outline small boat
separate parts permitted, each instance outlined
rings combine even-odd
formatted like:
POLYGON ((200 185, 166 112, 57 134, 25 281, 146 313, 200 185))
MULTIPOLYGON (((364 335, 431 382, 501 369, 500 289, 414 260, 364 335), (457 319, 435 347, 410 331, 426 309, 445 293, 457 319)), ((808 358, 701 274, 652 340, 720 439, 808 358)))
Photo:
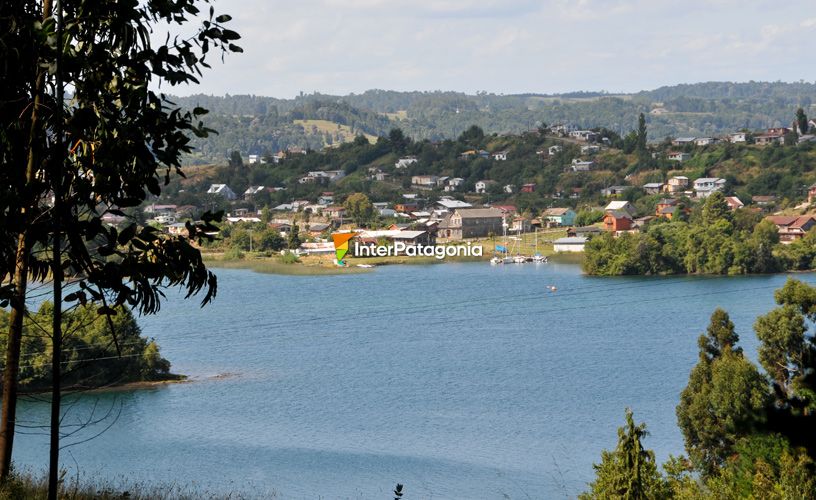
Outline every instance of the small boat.
POLYGON ((357 264, 356 267, 363 268, 373 268, 376 266, 372 264, 357 264))
POLYGON ((548 258, 539 254, 537 254, 532 257, 533 262, 538 263, 546 263, 548 262, 548 258))
POLYGON ((557 291, 557 287, 553 285, 548 285, 547 287, 551 292, 555 292, 557 291))
POLYGON ((490 259, 490 264, 493 265, 497 265, 502 264, 504 263, 503 259, 497 256, 495 256, 490 259))
POLYGON ((526 256, 520 255, 515 255, 517 256, 513 257, 513 262, 518 264, 522 264, 528 261, 528 259, 526 256))

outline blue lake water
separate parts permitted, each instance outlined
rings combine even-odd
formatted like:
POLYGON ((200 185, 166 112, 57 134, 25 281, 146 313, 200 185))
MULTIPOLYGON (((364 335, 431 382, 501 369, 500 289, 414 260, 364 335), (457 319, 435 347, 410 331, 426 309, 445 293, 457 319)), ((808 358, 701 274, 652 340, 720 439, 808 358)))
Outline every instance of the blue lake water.
MULTIPOLYGON (((595 278, 583 276, 577 266, 564 264, 491 266, 478 263, 428 266, 389 266, 364 274, 310 277, 267 275, 247 271, 219 270, 219 294, 214 304, 205 308, 172 295, 158 316, 140 318, 144 334, 157 339, 175 372, 189 375, 195 382, 152 389, 85 396, 70 409, 65 426, 96 416, 102 422, 65 439, 66 444, 85 440, 111 426, 98 437, 63 450, 63 464, 69 473, 141 482, 192 483, 204 491, 218 493, 241 492, 250 497, 311 498, 387 498, 397 481, 405 484, 406 498, 573 498, 586 487, 602 449, 614 447, 627 405, 650 428, 647 443, 661 461, 684 450, 673 410, 697 356, 696 340, 717 305, 729 311, 748 354, 755 358, 756 339, 751 329, 755 317, 773 307, 773 291, 784 283, 786 276, 633 278, 595 278)), ((16 466, 38 469, 47 462, 47 437, 32 427, 20 428, 15 451, 16 466)), ((24 403, 19 417, 26 426, 47 422, 47 404, 31 401, 24 403)), ((816 285, 816 274, 802 274, 796 277, 816 285)))

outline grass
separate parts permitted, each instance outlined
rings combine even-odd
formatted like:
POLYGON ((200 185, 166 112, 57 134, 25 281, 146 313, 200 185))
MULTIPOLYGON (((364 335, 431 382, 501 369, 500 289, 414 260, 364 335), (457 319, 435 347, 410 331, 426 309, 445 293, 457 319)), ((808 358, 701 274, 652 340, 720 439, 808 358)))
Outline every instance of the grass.
MULTIPOLYGON (((258 496, 232 492, 227 495, 213 493, 206 490, 202 490, 195 485, 163 484, 144 484, 123 479, 115 482, 109 481, 100 482, 92 481, 80 483, 79 478, 75 479, 63 476, 58 497, 62 500, 112 500, 116 499, 141 500, 171 500, 217 499, 228 498, 233 499, 254 498, 258 496)), ((0 500, 35 500, 47 498, 47 477, 15 473, 9 481, 0 488, 0 500)), ((264 497, 277 496, 272 492, 264 497)))
POLYGON ((407 119, 407 110, 398 110, 397 112, 391 113, 385 112, 387 113, 381 113, 384 115, 388 118, 393 121, 398 121, 407 119))
POLYGON ((483 245, 485 255, 489 258, 493 253, 495 245, 506 245, 512 255, 518 253, 524 255, 531 256, 536 253, 536 247, 535 240, 538 239, 538 253, 545 256, 549 256, 555 253, 553 249, 552 241, 566 236, 566 229, 547 229, 538 232, 537 237, 535 233, 526 233, 519 236, 508 234, 507 238, 500 236, 475 240, 471 240, 474 245, 479 244, 483 245))
POLYGON ((245 269, 260 273, 302 276, 331 275, 366 272, 363 268, 341 268, 334 265, 330 259, 322 260, 311 257, 301 257, 298 262, 286 263, 278 256, 267 257, 256 254, 248 254, 242 259, 233 260, 224 258, 224 254, 203 254, 205 262, 209 267, 227 269, 245 269))
POLYGON ((365 136, 368 141, 373 144, 378 140, 376 136, 359 132, 353 132, 349 126, 326 120, 293 120, 294 124, 302 126, 307 134, 311 134, 314 129, 319 133, 328 133, 335 137, 337 133, 342 133, 344 142, 352 142, 356 136, 361 134, 365 136))

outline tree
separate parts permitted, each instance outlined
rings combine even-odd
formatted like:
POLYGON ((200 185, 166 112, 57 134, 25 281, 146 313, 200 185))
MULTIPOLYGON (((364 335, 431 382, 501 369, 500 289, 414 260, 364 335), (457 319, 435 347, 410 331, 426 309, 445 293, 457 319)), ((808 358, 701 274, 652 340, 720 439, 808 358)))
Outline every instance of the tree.
POLYGON ((0 259, 0 282, 12 282, 0 291, 11 308, 3 381, 3 404, 0 425, 0 480, 8 479, 12 453, 21 337, 28 279, 43 281, 52 275, 55 289, 52 342, 52 429, 49 498, 55 498, 58 457, 62 293, 63 272, 77 282, 78 290, 64 297, 68 302, 99 303, 98 313, 109 316, 124 304, 146 315, 158 311, 165 286, 181 286, 190 296, 204 290, 204 304, 216 295, 216 277, 207 270, 191 240, 205 241, 216 217, 205 213, 202 223, 188 224, 188 236, 171 236, 133 221, 120 229, 104 225, 103 214, 123 215, 122 210, 139 206, 149 194, 158 196, 174 172, 181 175, 180 156, 191 151, 189 135, 205 136, 211 131, 198 120, 207 111, 200 107, 184 112, 155 87, 197 82, 212 48, 224 52, 242 50, 233 43, 240 35, 224 27, 230 16, 214 16, 213 8, 189 38, 170 38, 163 44, 154 44, 149 34, 162 25, 189 23, 199 12, 200 0, 125 5, 113 0, 79 0, 65 4, 59 2, 54 13, 51 0, 27 0, 0 4, 0 82, 7 98, 0 103, 0 152, 3 193, 0 209, 0 259), (64 99, 65 88, 71 88, 70 106, 64 99), (53 192, 54 210, 45 202, 53 192))
POLYGON ((741 349, 735 346, 739 338, 727 313, 718 308, 712 315, 706 334, 700 336, 698 343, 700 350, 698 363, 691 371, 687 387, 682 391, 679 404, 676 410, 679 426, 683 434, 687 451, 693 464, 706 475, 715 474, 731 453, 738 439, 749 432, 761 421, 764 408, 768 400, 767 384, 754 365, 743 357, 741 349))
POLYGON ((801 134, 807 134, 809 130, 808 118, 803 108, 799 107, 796 112, 796 123, 798 127, 798 132, 801 134))
POLYGON ((288 236, 287 245, 290 250, 294 250, 299 248, 302 242, 299 236, 299 228, 297 224, 293 222, 288 236))
POLYGON ((278 251, 286 247, 287 242, 283 238, 278 230, 273 229, 269 229, 261 233, 259 243, 261 251, 278 251))
POLYGON ((638 120, 637 141, 637 149, 639 153, 645 153, 647 148, 647 130, 645 116, 643 113, 640 113, 638 120))
POLYGON ((344 207, 348 214, 357 225, 364 226, 371 222, 375 214, 373 205, 367 195, 360 193, 354 193, 349 196, 344 203, 344 207))
POLYGON ((614 452, 602 451, 602 462, 593 466, 596 472, 596 478, 590 485, 590 491, 579 496, 581 500, 600 499, 617 499, 640 500, 663 498, 669 496, 668 485, 656 466, 654 452, 643 447, 642 440, 647 436, 646 425, 642 423, 638 425, 634 423, 632 411, 627 408, 625 416, 626 420, 625 426, 618 429, 618 442, 614 452))

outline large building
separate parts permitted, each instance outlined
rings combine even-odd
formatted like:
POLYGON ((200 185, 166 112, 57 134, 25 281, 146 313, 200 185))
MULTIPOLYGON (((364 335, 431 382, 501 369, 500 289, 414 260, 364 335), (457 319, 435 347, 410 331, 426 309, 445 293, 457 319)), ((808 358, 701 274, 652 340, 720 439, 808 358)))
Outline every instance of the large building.
POLYGON ((468 208, 464 209, 457 209, 451 214, 447 216, 439 223, 437 237, 455 240, 459 240, 467 238, 472 238, 485 237, 491 234, 498 235, 502 233, 503 216, 503 212, 496 208, 468 208))

